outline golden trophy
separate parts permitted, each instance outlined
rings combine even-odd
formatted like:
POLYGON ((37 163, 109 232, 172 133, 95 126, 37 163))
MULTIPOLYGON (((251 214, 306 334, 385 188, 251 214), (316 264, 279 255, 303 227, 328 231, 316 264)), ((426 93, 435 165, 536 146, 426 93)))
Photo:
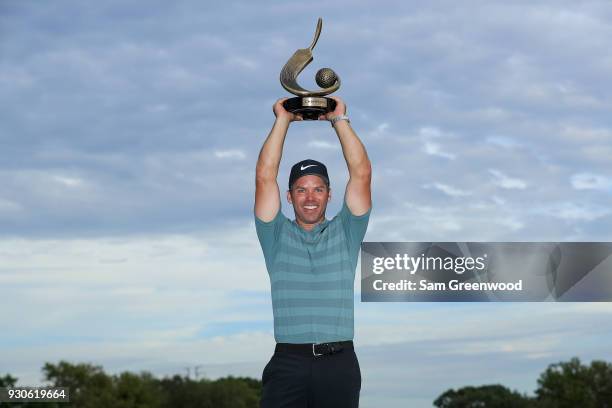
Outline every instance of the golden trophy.
POLYGON ((340 79, 332 69, 328 68, 322 68, 316 73, 315 82, 322 88, 316 91, 312 91, 302 88, 297 82, 297 77, 303 70, 313 59, 312 51, 316 44, 320 35, 322 27, 322 18, 319 18, 317 24, 315 35, 310 47, 297 50, 284 66, 280 74, 280 81, 285 90, 297 96, 283 101, 283 105, 286 110, 301 115, 304 120, 317 120, 319 116, 335 110, 336 103, 334 99, 324 96, 335 92, 340 86, 340 79))

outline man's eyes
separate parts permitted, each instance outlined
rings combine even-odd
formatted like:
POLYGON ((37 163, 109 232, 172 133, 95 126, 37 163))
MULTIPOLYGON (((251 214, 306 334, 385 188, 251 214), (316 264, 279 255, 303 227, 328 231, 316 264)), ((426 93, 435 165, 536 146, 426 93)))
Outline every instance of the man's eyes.
MULTIPOLYGON (((320 193, 324 192, 324 189, 322 188, 315 188, 314 191, 318 193, 320 193)), ((306 190, 304 189, 296 189, 296 192, 299 193, 305 193, 306 190)))

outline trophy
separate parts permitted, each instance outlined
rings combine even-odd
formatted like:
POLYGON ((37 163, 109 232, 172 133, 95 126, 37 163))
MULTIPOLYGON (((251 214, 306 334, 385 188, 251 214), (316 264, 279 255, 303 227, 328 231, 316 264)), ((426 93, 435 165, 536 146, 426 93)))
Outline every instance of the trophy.
POLYGON ((297 83, 297 77, 302 71, 313 59, 312 52, 317 42, 321 32, 322 26, 322 18, 319 18, 317 24, 316 31, 312 42, 309 48, 302 49, 298 49, 282 68, 280 75, 280 82, 285 89, 296 96, 283 102, 284 108, 288 111, 297 114, 301 114, 304 120, 318 120, 319 116, 325 114, 334 110, 336 106, 336 100, 324 96, 337 90, 340 86, 340 79, 332 69, 328 68, 321 68, 316 74, 315 81, 322 89, 314 91, 310 91, 303 88, 297 83))

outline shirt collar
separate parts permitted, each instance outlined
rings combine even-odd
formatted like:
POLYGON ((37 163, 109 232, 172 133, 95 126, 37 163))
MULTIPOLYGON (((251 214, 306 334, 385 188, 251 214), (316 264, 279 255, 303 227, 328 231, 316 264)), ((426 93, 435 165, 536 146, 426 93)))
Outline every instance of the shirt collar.
POLYGON ((292 222, 299 230, 307 234, 314 234, 318 232, 324 228, 329 222, 328 218, 324 218, 320 223, 316 225, 309 231, 306 230, 299 225, 295 219, 292 222))

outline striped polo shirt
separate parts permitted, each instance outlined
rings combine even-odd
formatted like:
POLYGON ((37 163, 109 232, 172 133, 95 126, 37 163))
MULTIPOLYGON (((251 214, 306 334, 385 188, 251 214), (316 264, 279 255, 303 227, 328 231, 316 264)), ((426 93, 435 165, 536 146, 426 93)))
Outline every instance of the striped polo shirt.
POLYGON ((371 209, 364 215, 356 216, 351 213, 344 201, 341 211, 331 220, 326 219, 309 231, 302 229, 295 220, 291 221, 279 210, 274 219, 269 222, 264 222, 255 216, 256 231, 262 248, 270 280, 274 322, 274 334, 276 342, 291 343, 316 343, 336 341, 353 340, 354 332, 354 279, 360 245, 366 232, 371 209))

